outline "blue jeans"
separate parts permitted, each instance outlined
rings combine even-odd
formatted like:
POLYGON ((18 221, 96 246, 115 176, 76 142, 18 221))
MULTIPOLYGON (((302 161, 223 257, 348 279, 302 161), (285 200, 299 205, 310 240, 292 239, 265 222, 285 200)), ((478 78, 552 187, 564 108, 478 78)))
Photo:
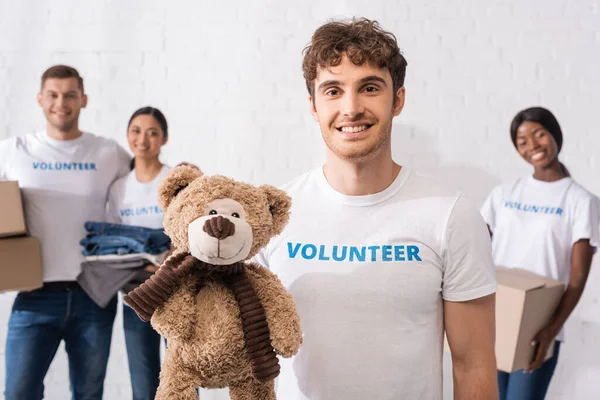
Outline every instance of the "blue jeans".
POLYGON ((95 255, 99 256, 103 255, 116 254, 120 255, 134 253, 143 253, 147 252, 148 248, 138 240, 123 236, 101 235, 94 236, 90 235, 79 242, 83 246, 82 255, 87 256, 95 255))
POLYGON ((160 354, 160 343, 161 337, 152 327, 149 322, 143 322, 129 306, 123 304, 123 324, 132 390, 133 394, 133 400, 154 400, 159 383, 159 375, 161 367, 160 354))
POLYGON ((498 371, 499 397, 500 400, 544 400, 553 374, 557 363, 561 343, 557 340, 555 347, 553 356, 544 363, 541 367, 530 374, 525 374, 522 370, 516 371, 510 374, 504 372, 498 371))
MULTIPOLYGON (((80 241, 80 244, 85 247, 84 255, 102 255, 97 252, 110 247, 113 251, 122 246, 123 254, 133 252, 140 253, 145 252, 151 254, 158 254, 170 249, 171 243, 170 239, 165 233, 163 229, 153 229, 144 227, 100 222, 88 221, 83 225, 88 233, 86 237, 80 241)), ((103 254, 117 254, 116 252, 112 253, 108 253, 104 252, 103 254)))
POLYGON ((43 398, 44 390, 44 379, 61 341, 64 340, 69 362, 69 372, 70 386, 73 400, 102 400, 104 384, 112 336, 112 329, 116 312, 117 300, 116 296, 105 309, 98 307, 83 290, 77 287, 49 289, 46 285, 42 288, 31 292, 22 292, 18 294, 13 305, 9 321, 5 355, 6 367, 6 377, 5 400, 38 400, 43 398))

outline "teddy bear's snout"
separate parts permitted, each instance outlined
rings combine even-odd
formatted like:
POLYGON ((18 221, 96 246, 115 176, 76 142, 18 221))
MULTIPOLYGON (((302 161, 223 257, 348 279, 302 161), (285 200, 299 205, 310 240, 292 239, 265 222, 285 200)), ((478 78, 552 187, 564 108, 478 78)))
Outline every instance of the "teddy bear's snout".
POLYGON ((235 234, 235 224, 227 218, 222 217, 224 216, 219 215, 209 219, 205 221, 203 229, 208 235, 217 239, 222 240, 235 234))

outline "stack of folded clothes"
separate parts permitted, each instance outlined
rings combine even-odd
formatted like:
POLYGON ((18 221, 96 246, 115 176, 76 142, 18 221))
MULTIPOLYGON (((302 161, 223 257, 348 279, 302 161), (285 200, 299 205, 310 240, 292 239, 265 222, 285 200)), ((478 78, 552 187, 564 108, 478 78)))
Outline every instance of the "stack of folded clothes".
POLYGON ((77 280, 82 288, 100 307, 105 307, 119 290, 129 292, 149 278, 153 274, 144 269, 149 264, 160 266, 172 248, 170 238, 165 234, 163 229, 152 229, 143 227, 100 222, 89 221, 84 224, 87 234, 80 242, 85 260, 81 265, 82 271, 77 280))

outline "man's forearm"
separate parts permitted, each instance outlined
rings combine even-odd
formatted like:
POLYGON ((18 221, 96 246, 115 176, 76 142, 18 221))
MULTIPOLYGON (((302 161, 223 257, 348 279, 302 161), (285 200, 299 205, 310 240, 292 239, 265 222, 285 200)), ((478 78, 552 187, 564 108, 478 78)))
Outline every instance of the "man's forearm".
POLYGON ((479 364, 470 364, 466 362, 458 361, 453 360, 454 400, 498 400, 497 372, 495 363, 479 364))

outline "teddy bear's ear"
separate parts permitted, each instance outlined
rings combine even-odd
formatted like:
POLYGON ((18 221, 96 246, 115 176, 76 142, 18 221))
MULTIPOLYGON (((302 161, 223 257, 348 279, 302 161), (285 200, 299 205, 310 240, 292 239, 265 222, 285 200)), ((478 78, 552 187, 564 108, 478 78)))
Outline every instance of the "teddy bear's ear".
POLYGON ((289 214, 292 200, 290 196, 284 191, 270 185, 263 185, 259 188, 266 193, 268 199, 270 211, 273 218, 273 234, 277 235, 281 233, 289 220, 289 214))
POLYGON ((165 211, 173 200, 181 190, 185 189, 192 181, 203 175, 202 171, 197 168, 184 165, 182 166, 178 166, 167 172, 167 173, 161 181, 158 190, 158 195, 159 205, 162 210, 165 211))

